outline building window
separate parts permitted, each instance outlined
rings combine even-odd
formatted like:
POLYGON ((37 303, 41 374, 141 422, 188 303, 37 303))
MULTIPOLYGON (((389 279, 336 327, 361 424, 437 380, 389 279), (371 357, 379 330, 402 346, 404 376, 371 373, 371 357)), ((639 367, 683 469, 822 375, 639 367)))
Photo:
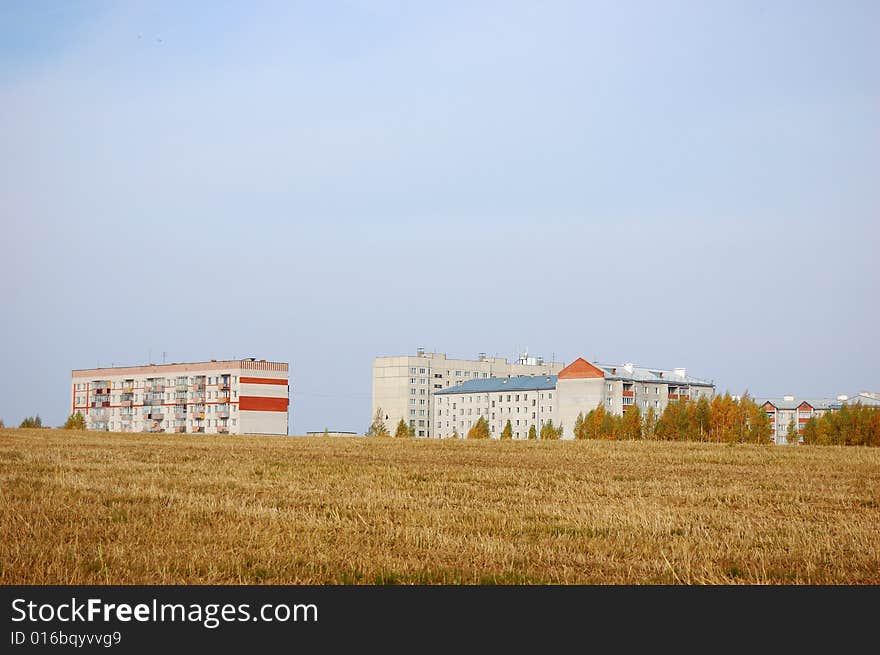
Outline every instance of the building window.
POLYGON ((419 370, 419 374, 424 374, 426 373, 426 369, 424 368, 420 368, 419 370))
POLYGON ((413 375, 415 375, 417 370, 415 367, 411 367, 413 368, 410 368, 410 373, 413 375))
POLYGON ((415 388, 411 388, 410 391, 411 395, 416 395, 416 390, 415 388))

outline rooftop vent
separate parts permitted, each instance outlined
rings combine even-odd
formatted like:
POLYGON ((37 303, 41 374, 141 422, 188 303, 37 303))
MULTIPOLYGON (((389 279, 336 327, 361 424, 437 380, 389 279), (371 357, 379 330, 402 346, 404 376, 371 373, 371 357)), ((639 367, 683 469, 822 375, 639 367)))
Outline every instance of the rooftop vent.
POLYGON ((784 395, 783 400, 788 401, 793 401, 795 400, 795 396, 793 395, 784 395))
POLYGON ((675 375, 681 378, 687 377, 686 376, 686 369, 684 368, 675 368, 674 371, 675 375))
POLYGON ((629 362, 624 365, 624 369, 629 373, 632 374, 634 370, 634 364, 630 362, 629 362))
POLYGON ((841 395, 837 395, 837 400, 840 401, 844 401, 848 400, 848 395, 844 394, 839 394, 841 395))

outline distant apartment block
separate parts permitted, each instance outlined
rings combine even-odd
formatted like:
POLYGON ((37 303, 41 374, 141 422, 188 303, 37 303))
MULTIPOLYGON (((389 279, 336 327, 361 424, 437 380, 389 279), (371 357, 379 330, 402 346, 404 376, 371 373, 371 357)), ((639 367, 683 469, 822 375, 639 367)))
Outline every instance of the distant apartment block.
POLYGON ((834 399, 799 399, 792 395, 786 395, 781 398, 764 398, 758 400, 770 419, 773 440, 778 444, 789 444, 788 431, 792 421, 794 421, 799 434, 803 431, 804 426, 810 418, 819 417, 829 412, 839 411, 843 405, 850 405, 861 404, 867 407, 880 408, 880 393, 876 393, 864 391, 854 396, 839 395, 834 399))
POLYGON ((540 434, 541 427, 551 420, 555 426, 562 426, 562 439, 573 439, 573 429, 578 413, 586 414, 600 405, 612 414, 621 415, 635 405, 644 414, 651 407, 659 416, 670 402, 714 396, 714 385, 712 381, 689 376, 684 368, 666 369, 639 367, 632 364, 614 365, 590 363, 580 357, 556 375, 540 374, 469 380, 458 385, 436 391, 434 421, 436 437, 445 438, 458 434, 462 438, 481 416, 488 421, 491 435, 497 439, 509 419, 514 438, 525 439, 533 425, 540 434))
POLYGON ((71 412, 81 412, 85 417, 87 429, 126 432, 287 435, 288 431, 289 385, 287 363, 250 359, 73 370, 71 385, 71 412))
POLYGON ((415 355, 391 356, 380 356, 374 360, 372 378, 372 418, 380 408, 383 419, 391 432, 402 418, 411 427, 417 437, 438 437, 433 423, 434 411, 434 393, 470 381, 524 375, 553 375, 564 367, 560 362, 546 362, 540 357, 523 355, 515 362, 508 362, 506 358, 489 357, 481 353, 476 360, 446 358, 446 354, 427 352, 420 348, 415 355))

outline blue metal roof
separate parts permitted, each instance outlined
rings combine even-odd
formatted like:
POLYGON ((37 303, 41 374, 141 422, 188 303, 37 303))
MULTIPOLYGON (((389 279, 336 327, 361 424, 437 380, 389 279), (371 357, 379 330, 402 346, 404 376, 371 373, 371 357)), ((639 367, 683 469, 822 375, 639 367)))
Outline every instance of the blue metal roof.
POLYGON ((554 390, 557 382, 557 375, 525 375, 519 376, 477 379, 470 380, 458 385, 441 390, 435 391, 433 395, 455 394, 462 393, 482 393, 510 391, 554 390))

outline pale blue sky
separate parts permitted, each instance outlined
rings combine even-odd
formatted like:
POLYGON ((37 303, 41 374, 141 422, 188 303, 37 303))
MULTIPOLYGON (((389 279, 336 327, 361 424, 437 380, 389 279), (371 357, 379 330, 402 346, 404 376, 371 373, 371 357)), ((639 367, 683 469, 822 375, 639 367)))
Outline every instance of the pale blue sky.
POLYGON ((71 368, 162 361, 253 356, 292 363, 292 430, 365 429, 369 422, 371 361, 375 355, 410 353, 420 346, 470 358, 481 351, 511 357, 523 346, 540 355, 675 367, 716 380, 720 390, 823 396, 880 388, 880 263, 880 2, 405 2, 277 3, 14 2, 0 1, 0 211, 4 237, 0 270, 4 339, 0 348, 0 417, 11 425, 36 412, 55 425, 68 414, 71 368))

